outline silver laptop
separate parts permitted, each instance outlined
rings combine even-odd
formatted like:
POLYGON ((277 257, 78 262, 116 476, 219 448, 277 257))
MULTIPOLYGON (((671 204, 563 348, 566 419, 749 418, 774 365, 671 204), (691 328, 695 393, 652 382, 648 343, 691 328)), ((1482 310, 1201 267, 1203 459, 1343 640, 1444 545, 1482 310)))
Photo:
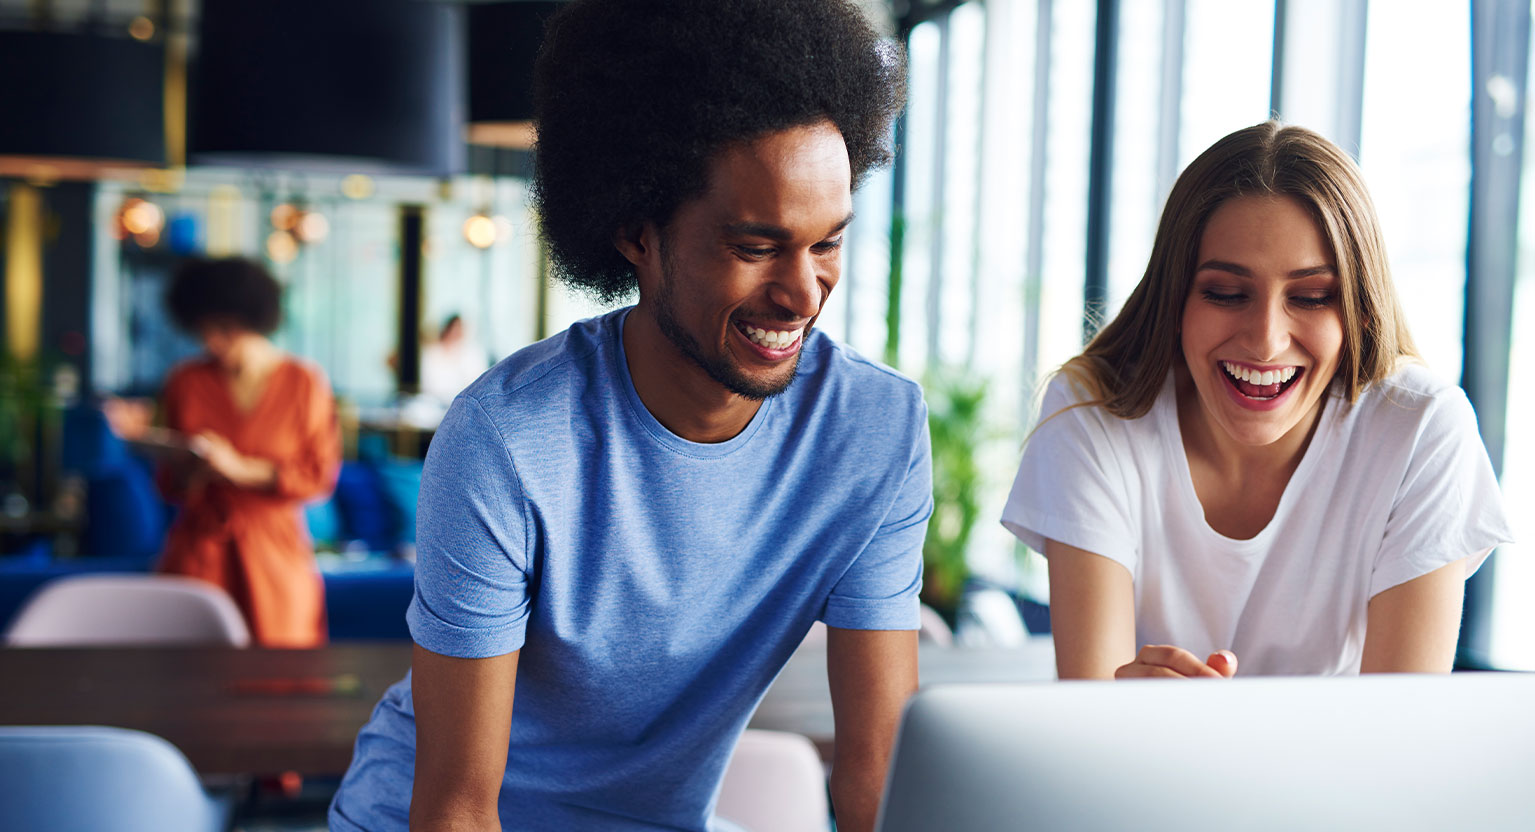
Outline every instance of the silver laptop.
POLYGON ((1198 682, 1141 681, 935 686, 917 694, 905 711, 877 828, 882 832, 995 832, 999 830, 1425 830, 1535 830, 1535 674, 1488 674, 1246 679, 1198 682))

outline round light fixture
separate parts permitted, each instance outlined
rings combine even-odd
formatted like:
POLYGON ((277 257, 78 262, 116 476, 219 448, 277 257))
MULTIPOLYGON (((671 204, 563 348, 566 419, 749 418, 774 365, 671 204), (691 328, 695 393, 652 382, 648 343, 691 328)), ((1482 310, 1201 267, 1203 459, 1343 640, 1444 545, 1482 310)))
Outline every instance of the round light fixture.
POLYGON ((121 225, 127 233, 136 236, 153 232, 156 238, 164 222, 164 214, 157 205, 141 198, 133 197, 125 200, 119 214, 121 225))
POLYGON ((272 226, 276 229, 284 231, 292 231, 298 224, 303 214, 297 207, 290 203, 281 203, 273 208, 269 217, 272 226))
POLYGON ((282 230, 275 230, 267 237, 266 246, 268 257, 275 263, 282 265, 290 263, 297 257, 299 245, 297 241, 290 232, 282 230))
POLYGON ((309 211, 302 214, 293 229, 294 234, 302 243, 317 243, 325 239, 329 231, 329 224, 325 216, 317 212, 309 211))
POLYGON ((363 174, 352 174, 344 177, 340 184, 341 193, 350 199, 359 200, 369 198, 374 194, 375 186, 372 178, 363 174))
POLYGON ((463 232, 465 239, 473 246, 480 249, 488 249, 496 242, 498 229, 495 220, 483 213, 470 216, 464 223, 463 232))

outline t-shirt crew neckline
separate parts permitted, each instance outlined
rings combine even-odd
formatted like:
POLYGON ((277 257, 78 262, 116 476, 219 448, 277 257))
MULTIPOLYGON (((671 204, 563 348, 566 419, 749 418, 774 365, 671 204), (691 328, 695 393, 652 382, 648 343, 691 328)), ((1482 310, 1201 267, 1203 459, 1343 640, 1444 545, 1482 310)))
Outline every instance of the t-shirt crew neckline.
POLYGON ((1257 555, 1268 551, 1272 540, 1287 523, 1287 516, 1292 510, 1318 462, 1326 453, 1332 437, 1337 408, 1331 390, 1324 394, 1326 400, 1321 418, 1300 463, 1289 479, 1274 513, 1264 528, 1251 538, 1239 539, 1224 535, 1210 526, 1194 486, 1178 417, 1174 374, 1170 371, 1156 403, 1159 432, 1163 438, 1169 458, 1173 459, 1180 497, 1192 511, 1198 531, 1212 541, 1244 555, 1257 555))
POLYGON ((616 347, 610 353, 615 364, 611 369, 622 381, 622 387, 631 413, 642 428, 660 444, 678 453, 695 458, 720 458, 734 453, 747 445, 766 420, 776 397, 770 397, 764 400, 751 420, 736 436, 719 443, 698 443, 676 435, 657 420, 644 404, 638 394, 628 367, 623 336, 624 327, 633 306, 618 313, 616 326, 612 329, 616 347))

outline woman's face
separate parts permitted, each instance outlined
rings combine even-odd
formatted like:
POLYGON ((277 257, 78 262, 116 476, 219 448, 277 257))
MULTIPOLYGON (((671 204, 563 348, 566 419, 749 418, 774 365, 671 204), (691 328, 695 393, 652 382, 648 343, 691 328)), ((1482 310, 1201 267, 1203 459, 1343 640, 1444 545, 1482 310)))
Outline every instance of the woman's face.
POLYGON ((1332 253, 1319 227, 1300 203, 1290 197, 1241 197, 1224 202, 1210 217, 1201 240, 1194 279, 1182 313, 1181 338, 1183 352, 1208 428, 1246 446, 1270 445, 1296 429, 1305 434, 1338 368, 1344 333, 1339 308, 1340 283, 1332 253))
POLYGON ((238 345, 247 331, 230 324, 218 322, 208 322, 198 327, 198 336, 208 354, 221 364, 231 365, 235 360, 238 345))

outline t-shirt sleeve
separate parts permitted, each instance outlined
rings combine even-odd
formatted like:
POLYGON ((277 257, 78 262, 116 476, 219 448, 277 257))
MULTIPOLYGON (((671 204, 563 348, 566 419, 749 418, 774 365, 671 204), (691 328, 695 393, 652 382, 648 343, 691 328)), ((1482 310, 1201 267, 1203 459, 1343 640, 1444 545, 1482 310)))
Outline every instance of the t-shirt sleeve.
POLYGON ((922 552, 927 524, 933 508, 930 440, 927 426, 926 407, 922 406, 918 415, 919 432, 910 446, 909 457, 898 493, 879 528, 862 551, 833 587, 821 618, 828 626, 849 629, 876 630, 915 630, 920 628, 920 592, 923 570, 922 552))
POLYGON ((1139 538, 1131 513, 1123 465, 1127 449, 1118 449, 1106 430, 1105 419, 1115 419, 1094 406, 1070 407, 1076 400, 1064 375, 1051 380, 1041 407, 1041 421, 1027 441, 1017 475, 1002 514, 1001 524, 1036 552, 1043 554, 1047 538, 1120 562, 1134 575, 1138 560, 1139 538))
POLYGON ((1477 428, 1476 415, 1461 389, 1452 388, 1437 396, 1427 407, 1405 474, 1395 496, 1370 581, 1370 596, 1426 574, 1468 556, 1467 577, 1480 567, 1490 549, 1512 541, 1499 487, 1477 428))
POLYGON ((417 555, 414 596, 406 614, 413 641, 432 652, 463 658, 483 658, 511 653, 522 647, 530 608, 528 523, 524 496, 508 447, 483 406, 471 396, 460 396, 450 408, 434 437, 423 469, 417 515, 417 555))

